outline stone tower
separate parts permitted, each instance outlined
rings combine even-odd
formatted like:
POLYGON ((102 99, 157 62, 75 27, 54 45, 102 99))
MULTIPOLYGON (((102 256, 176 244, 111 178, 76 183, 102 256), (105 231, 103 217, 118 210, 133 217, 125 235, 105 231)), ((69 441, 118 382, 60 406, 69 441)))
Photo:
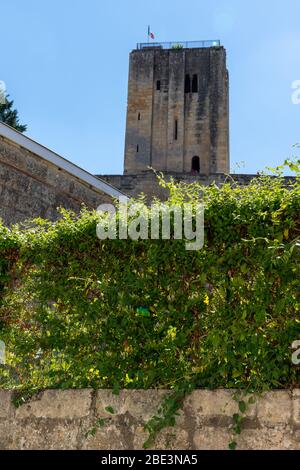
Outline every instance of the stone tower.
POLYGON ((136 49, 131 52, 130 57, 124 174, 138 174, 148 171, 149 166, 160 171, 183 174, 199 174, 206 175, 220 173, 229 173, 229 91, 225 49, 221 47, 219 41, 202 41, 189 43, 174 43, 138 44, 136 49))

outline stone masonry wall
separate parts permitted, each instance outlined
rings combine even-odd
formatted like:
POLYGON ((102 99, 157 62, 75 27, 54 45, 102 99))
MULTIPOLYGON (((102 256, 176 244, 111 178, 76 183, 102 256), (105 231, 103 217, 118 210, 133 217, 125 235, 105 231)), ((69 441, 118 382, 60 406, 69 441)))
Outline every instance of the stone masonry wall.
POLYGON ((111 201, 109 196, 86 185, 82 181, 26 150, 1 137, 0 142, 0 216, 6 224, 12 224, 28 218, 41 217, 53 220, 58 217, 57 207, 63 207, 78 212, 83 202, 89 207, 95 209, 102 203, 111 201))
MULTIPOLYGON (((101 178, 114 186, 127 195, 132 197, 136 197, 142 193, 146 194, 150 200, 155 196, 163 200, 167 199, 168 195, 168 191, 160 187, 156 175, 152 172, 144 172, 146 173, 133 175, 100 175, 101 178)), ((235 182, 241 185, 248 185, 253 178, 257 177, 257 175, 243 174, 233 174, 229 176, 222 174, 212 174, 208 176, 203 175, 179 174, 163 172, 167 181, 172 177, 173 177, 175 181, 181 181, 184 183, 190 183, 197 182, 206 186, 215 183, 220 186, 226 181, 234 183, 235 182)), ((286 182, 293 181, 294 177, 286 177, 286 182)))
MULTIPOLYGON (((0 450, 51 449, 126 450, 141 450, 147 435, 143 428, 145 422, 155 414, 163 398, 167 392, 154 390, 144 391, 124 390, 117 396, 106 390, 50 390, 42 392, 17 409, 12 402, 12 392, 0 390, 0 450), (105 425, 97 430, 95 436, 86 437, 86 433, 93 428, 99 418, 106 419, 105 425), (106 407, 113 407, 114 415, 106 411, 106 407)), ((163 430, 152 449, 166 450, 226 450, 232 439, 230 429, 233 414, 237 412, 237 403, 232 400, 232 391, 220 390, 213 391, 197 390, 186 399, 183 411, 177 421, 176 427, 163 430)), ((293 450, 300 450, 300 388, 293 391, 273 391, 259 398, 247 413, 241 435, 233 438, 238 442, 238 449, 293 450)))

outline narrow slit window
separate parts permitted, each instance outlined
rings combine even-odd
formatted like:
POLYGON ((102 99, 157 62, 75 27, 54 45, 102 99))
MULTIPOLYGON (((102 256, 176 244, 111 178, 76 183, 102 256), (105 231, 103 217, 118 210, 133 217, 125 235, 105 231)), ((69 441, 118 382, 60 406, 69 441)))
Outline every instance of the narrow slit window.
POLYGON ((193 74, 192 87, 192 92, 194 93, 198 93, 198 76, 196 73, 194 76, 193 74))
POLYGON ((142 114, 138 113, 138 118, 139 122, 141 119, 141 115, 142 114))
POLYGON ((178 120, 176 119, 174 123, 174 140, 178 140, 178 120))
POLYGON ((161 81, 159 80, 157 80, 156 85, 156 90, 159 91, 161 90, 161 81))
POLYGON ((190 75, 187 74, 185 77, 185 93, 190 93, 191 89, 191 86, 190 75))
POLYGON ((200 160, 199 156, 194 156, 192 159, 192 169, 191 167, 192 174, 199 174, 200 172, 200 160))
POLYGON ((139 145, 137 145, 136 150, 137 153, 139 153, 139 145))

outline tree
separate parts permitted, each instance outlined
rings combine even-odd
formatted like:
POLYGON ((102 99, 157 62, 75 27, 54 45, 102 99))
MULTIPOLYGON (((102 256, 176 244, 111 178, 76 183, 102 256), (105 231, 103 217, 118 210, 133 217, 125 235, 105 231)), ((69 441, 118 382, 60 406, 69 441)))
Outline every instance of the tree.
POLYGON ((13 109, 14 100, 9 100, 9 95, 6 95, 4 99, 0 101, 0 122, 2 122, 14 128, 18 131, 22 133, 26 131, 27 129, 27 125, 23 125, 19 123, 18 111, 15 109, 13 109))

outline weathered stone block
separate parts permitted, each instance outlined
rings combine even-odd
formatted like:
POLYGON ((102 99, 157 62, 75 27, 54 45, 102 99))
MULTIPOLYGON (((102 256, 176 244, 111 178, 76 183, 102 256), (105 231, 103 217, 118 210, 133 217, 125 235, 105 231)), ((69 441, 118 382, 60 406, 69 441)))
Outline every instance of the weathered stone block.
POLYGON ((158 413, 158 411, 165 397, 169 392, 162 390, 124 390, 120 391, 119 395, 114 395, 111 390, 98 390, 96 397, 96 412, 97 416, 114 418, 114 416, 128 414, 133 418, 134 422, 145 423, 151 418, 158 413), (113 408, 114 414, 110 413, 107 409, 109 407, 113 408))
POLYGON ((187 398, 186 405, 194 411, 196 415, 200 415, 205 417, 209 417, 224 416, 230 417, 237 412, 237 403, 232 399, 233 392, 224 390, 217 390, 213 391, 203 390, 196 390, 187 398))
POLYGON ((117 415, 121 415, 126 413, 128 409, 129 394, 127 390, 121 390, 118 395, 113 394, 112 390, 98 390, 96 393, 96 414, 98 417, 111 418, 117 415), (112 408, 114 413, 110 413, 106 408, 112 408))
POLYGON ((98 429, 95 435, 87 437, 82 446, 82 450, 129 450, 134 447, 129 445, 128 438, 128 434, 123 433, 121 428, 115 424, 110 424, 98 429))
POLYGON ((187 430, 174 426, 176 427, 167 428, 162 431, 157 437, 151 449, 156 450, 182 450, 180 449, 188 450, 192 450, 192 443, 188 434, 187 430))
POLYGON ((0 419, 2 418, 7 419, 13 415, 14 411, 14 406, 12 402, 12 392, 10 391, 0 390, 0 419))
POLYGON ((295 389, 292 394, 292 407, 293 421, 295 425, 300 427, 300 389, 295 389))
POLYGON ((161 390, 132 390, 128 395, 128 408, 131 416, 137 420, 142 422, 146 422, 150 419, 155 415, 156 415, 164 399, 168 392, 161 390))
POLYGON ((288 426, 277 425, 272 428, 264 427, 260 429, 243 429, 241 435, 234 439, 237 441, 239 450, 287 450, 296 449, 296 444, 294 439, 293 430, 288 426))
POLYGON ((3 419, 0 419, 0 450, 4 450, 8 449, 11 441, 12 435, 12 431, 14 422, 13 419, 5 417, 7 418, 3 419))
POLYGON ((48 390, 43 392, 42 392, 28 403, 26 403, 16 410, 16 418, 20 420, 28 418, 39 418, 62 419, 74 419, 87 416, 90 412, 92 397, 92 390, 48 390))
POLYGON ((10 443, 7 450, 73 450, 77 449, 77 440, 79 425, 79 421, 65 422, 59 422, 49 419, 36 421, 32 420, 24 422, 20 422, 12 426, 10 443))
POLYGON ((230 433, 227 429, 223 428, 207 427, 202 427, 195 432, 194 439, 194 444, 193 448, 197 450, 228 450, 229 443, 232 441, 232 437, 230 433))
POLYGON ((266 394, 258 400, 258 418, 261 423, 270 425, 279 424, 286 424, 290 421, 292 414, 292 405, 291 396, 288 391, 273 391, 266 394))

